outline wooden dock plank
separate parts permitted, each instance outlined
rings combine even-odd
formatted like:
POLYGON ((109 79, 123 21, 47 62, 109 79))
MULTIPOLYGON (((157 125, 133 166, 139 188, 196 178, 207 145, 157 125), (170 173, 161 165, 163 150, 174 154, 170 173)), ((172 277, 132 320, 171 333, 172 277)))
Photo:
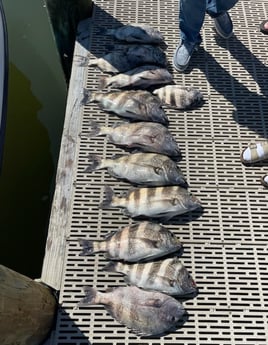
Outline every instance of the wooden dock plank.
POLYGON ((70 214, 72 206, 72 186, 75 182, 75 170, 77 158, 77 143, 81 126, 82 112, 81 101, 83 97, 83 84, 86 78, 86 64, 88 53, 87 47, 89 43, 90 29, 90 19, 79 22, 77 39, 75 45, 75 51, 69 88, 62 139, 57 171, 56 184, 51 212, 46 248, 41 277, 42 281, 56 290, 60 290, 61 281, 64 264, 67 236, 69 232, 70 214))

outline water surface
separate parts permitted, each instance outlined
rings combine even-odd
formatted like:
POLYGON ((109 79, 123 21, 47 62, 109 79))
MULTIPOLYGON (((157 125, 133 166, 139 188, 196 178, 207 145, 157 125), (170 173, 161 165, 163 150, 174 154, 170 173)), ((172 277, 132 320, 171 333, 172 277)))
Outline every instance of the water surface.
POLYGON ((37 279, 40 275, 45 247, 51 201, 53 196, 55 176, 64 118, 67 89, 52 33, 46 10, 41 1, 31 0, 24 1, 14 0, 3 0, 8 29, 9 55, 9 89, 7 123, 3 164, 0 180, 0 222, 1 236, 0 263, 18 272, 37 279))

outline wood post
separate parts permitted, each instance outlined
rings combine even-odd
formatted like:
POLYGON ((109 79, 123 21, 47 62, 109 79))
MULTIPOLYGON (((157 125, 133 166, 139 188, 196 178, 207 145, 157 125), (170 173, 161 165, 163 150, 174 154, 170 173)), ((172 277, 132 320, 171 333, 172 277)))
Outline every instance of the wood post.
POLYGON ((92 0, 45 0, 47 6, 48 12, 53 29, 56 42, 61 60, 62 65, 65 75, 67 81, 69 81, 71 70, 72 64, 72 60, 76 35, 77 25, 79 21, 85 19, 91 15, 92 7, 92 0))
POLYGON ((37 345, 42 343, 48 335, 53 325, 57 302, 51 289, 45 285, 29 278, 5 267, 0 264, 0 345, 37 345))

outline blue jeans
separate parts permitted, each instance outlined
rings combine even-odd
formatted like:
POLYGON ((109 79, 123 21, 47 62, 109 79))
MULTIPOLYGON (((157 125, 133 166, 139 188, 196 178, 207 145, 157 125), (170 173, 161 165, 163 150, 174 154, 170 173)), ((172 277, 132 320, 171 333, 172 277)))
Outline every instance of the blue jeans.
POLYGON ((179 20, 180 36, 183 41, 187 41, 191 43, 200 43, 202 39, 201 38, 200 31, 202 27, 205 18, 205 14, 208 13, 212 17, 216 17, 232 8, 239 0, 180 0, 179 16, 179 20))

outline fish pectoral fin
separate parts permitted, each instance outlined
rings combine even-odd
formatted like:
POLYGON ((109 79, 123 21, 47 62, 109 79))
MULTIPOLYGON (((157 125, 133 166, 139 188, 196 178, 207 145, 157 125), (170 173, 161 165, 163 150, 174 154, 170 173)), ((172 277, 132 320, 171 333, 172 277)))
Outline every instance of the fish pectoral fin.
POLYGON ((142 38, 145 34, 147 37, 147 34, 145 30, 141 28, 136 28, 136 35, 133 31, 133 34, 131 35, 135 40, 140 41, 141 41, 142 38))
POLYGON ((161 307, 163 303, 162 300, 158 299, 148 299, 142 304, 146 307, 150 307, 159 308, 161 307))
POLYGON ((145 136, 146 140, 147 141, 153 143, 155 143, 157 140, 157 136, 145 136))
POLYGON ((161 276, 161 280, 166 282, 168 286, 169 285, 170 287, 174 287, 176 285, 176 281, 175 279, 171 279, 164 276, 161 276))
POLYGON ((159 247, 159 241, 155 240, 155 241, 148 239, 141 238, 140 240, 147 245, 146 246, 146 247, 157 248, 159 247))
POLYGON ((137 113, 130 110, 126 110, 127 117, 136 117, 137 115, 137 113))

